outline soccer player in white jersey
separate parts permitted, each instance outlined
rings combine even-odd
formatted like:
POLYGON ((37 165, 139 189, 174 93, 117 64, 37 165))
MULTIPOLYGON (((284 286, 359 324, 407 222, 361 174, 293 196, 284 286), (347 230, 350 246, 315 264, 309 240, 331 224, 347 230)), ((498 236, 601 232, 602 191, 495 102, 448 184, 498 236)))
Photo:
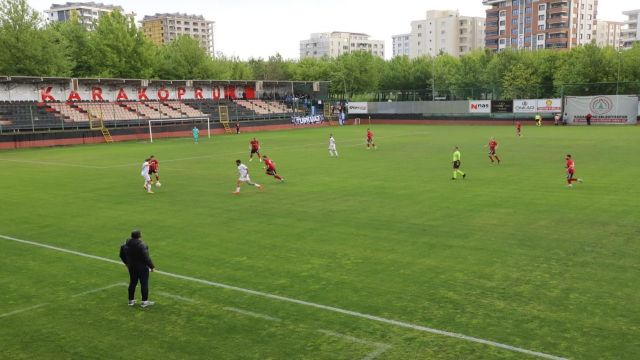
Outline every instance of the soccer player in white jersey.
POLYGON ((237 167, 239 176, 237 183, 236 191, 231 194, 238 195, 240 194, 240 189, 241 183, 245 183, 251 186, 255 186, 261 191, 263 190, 263 186, 259 184, 251 182, 249 175, 249 170, 246 165, 242 164, 241 160, 236 160, 237 167))
POLYGON ((334 138, 332 134, 330 134, 329 143, 329 148, 328 148, 330 156, 333 157, 334 155, 337 157, 338 157, 338 153, 336 147, 336 143, 334 138))
POLYGON ((147 158, 142 165, 141 174, 141 175, 144 179, 145 183, 144 184, 144 189, 148 192, 146 193, 152 194, 153 192, 151 189, 151 178, 149 174, 150 162, 151 158, 147 158))

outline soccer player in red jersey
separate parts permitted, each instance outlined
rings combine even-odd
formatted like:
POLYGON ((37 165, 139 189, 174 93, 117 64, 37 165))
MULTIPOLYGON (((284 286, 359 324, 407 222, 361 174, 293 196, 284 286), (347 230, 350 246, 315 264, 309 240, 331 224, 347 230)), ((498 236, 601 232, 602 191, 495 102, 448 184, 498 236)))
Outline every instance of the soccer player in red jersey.
POLYGON ((256 154, 260 162, 262 159, 259 151, 260 149, 259 141, 255 138, 253 138, 250 142, 250 160, 248 161, 252 161, 254 153, 255 154, 256 154))
POLYGON ((273 177, 281 182, 284 182, 284 179, 280 176, 277 173, 273 160, 264 155, 263 157, 263 161, 265 165, 266 174, 273 177))
MULTIPOLYGON (((154 175, 155 175, 156 182, 156 186, 162 186, 160 185, 159 174, 159 165, 157 160, 154 155, 150 155, 149 168, 149 175, 150 177, 154 175)), ((151 180, 151 184, 153 185, 153 180, 151 180)))
POLYGON ((572 158, 573 157, 569 154, 566 155, 566 159, 567 179, 568 187, 573 187, 573 182, 582 182, 582 179, 573 177, 575 176, 575 163, 572 158))
POLYGON ((373 139, 374 135, 372 131, 369 129, 367 129, 367 149, 371 149, 369 148, 373 147, 373 149, 376 149, 376 146, 373 139))
POLYGON ((498 144, 496 140, 492 137, 487 145, 489 149, 489 153, 488 154, 492 164, 494 163, 494 157, 497 161, 499 165, 501 161, 499 157, 496 153, 497 147, 498 149, 498 144))
POLYGON ((517 121, 515 125, 516 125, 516 133, 519 138, 521 135, 521 125, 520 121, 517 121))

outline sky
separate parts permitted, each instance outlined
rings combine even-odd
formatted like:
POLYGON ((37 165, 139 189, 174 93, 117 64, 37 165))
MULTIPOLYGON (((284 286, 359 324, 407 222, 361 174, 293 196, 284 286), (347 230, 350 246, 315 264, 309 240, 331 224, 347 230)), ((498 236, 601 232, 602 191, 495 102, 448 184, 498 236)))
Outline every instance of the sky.
MULTIPOLYGON (((299 40, 308 39, 311 33, 337 31, 360 32, 371 35, 372 39, 385 41, 387 57, 391 56, 391 36, 410 32, 410 22, 426 18, 426 10, 459 10, 461 15, 485 17, 486 6, 482 6, 482 0, 455 0, 445 1, 423 0, 397 0, 393 1, 355 0, 242 0, 233 1, 223 0, 95 0, 93 1, 122 6, 126 12, 135 12, 139 21, 145 15, 152 15, 156 13, 175 12, 202 15, 208 20, 215 21, 215 51, 244 59, 260 57, 264 58, 279 53, 286 59, 299 59, 299 40)), ((633 1, 625 0, 599 0, 598 19, 604 20, 623 21, 627 18, 621 12, 640 7, 632 5, 633 1)), ((52 3, 64 3, 68 1, 36 0, 28 0, 32 7, 40 11, 48 9, 52 3)))

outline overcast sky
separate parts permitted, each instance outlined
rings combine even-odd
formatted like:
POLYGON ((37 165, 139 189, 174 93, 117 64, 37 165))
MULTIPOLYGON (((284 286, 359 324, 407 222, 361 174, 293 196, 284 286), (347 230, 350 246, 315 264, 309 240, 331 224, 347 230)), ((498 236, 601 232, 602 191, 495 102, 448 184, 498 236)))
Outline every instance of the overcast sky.
MULTIPOLYGON (((134 11, 139 18, 156 13, 175 12, 204 15, 206 19, 215 21, 215 50, 246 59, 250 57, 267 57, 278 52, 286 58, 298 59, 299 55, 299 41, 309 37, 310 33, 337 31, 362 32, 371 35, 373 39, 385 40, 387 57, 391 56, 391 36, 409 32, 411 21, 425 18, 427 10, 436 9, 443 10, 448 9, 460 11, 461 15, 484 17, 486 7, 482 5, 482 0, 451 0, 447 1, 421 0, 400 0, 379 2, 370 0, 211 0, 128 0, 94 0, 110 4, 121 5, 127 12, 134 11)), ((598 19, 621 21, 626 19, 622 11, 640 8, 640 5, 632 5, 636 0, 599 0, 598 19)), ((49 0, 29 0, 30 5, 41 12, 48 9, 53 2, 49 0)), ((63 4, 67 0, 55 2, 63 4)))

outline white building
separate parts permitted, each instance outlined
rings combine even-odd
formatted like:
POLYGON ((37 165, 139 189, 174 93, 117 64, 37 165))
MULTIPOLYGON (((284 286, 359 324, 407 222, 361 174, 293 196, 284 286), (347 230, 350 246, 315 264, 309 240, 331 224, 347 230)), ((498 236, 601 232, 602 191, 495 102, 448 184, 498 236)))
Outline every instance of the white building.
POLYGON ((622 27, 623 23, 619 22, 598 20, 596 26, 596 44, 601 47, 605 47, 609 46, 613 47, 617 49, 621 47, 622 43, 621 39, 621 35, 622 27))
POLYGON ((640 9, 622 12, 624 15, 628 16, 628 20, 624 22, 624 27, 622 31, 622 37, 623 47, 628 48, 632 47, 634 42, 640 41, 640 27, 638 26, 640 22, 640 9))
POLYGON ((78 17, 79 22, 89 30, 93 29, 94 23, 102 16, 115 10, 119 11, 124 15, 133 19, 136 14, 132 12, 130 13, 125 13, 123 8, 119 6, 109 5, 92 2, 68 2, 64 4, 52 4, 50 9, 46 10, 47 20, 51 22, 58 21, 69 21, 74 11, 78 17))
POLYGON ((337 32, 329 33, 312 33, 310 39, 300 41, 300 58, 303 59, 308 57, 321 58, 325 57, 334 58, 344 54, 360 51, 366 51, 376 56, 384 58, 385 54, 384 41, 380 40, 371 40, 369 35, 361 33, 337 32))
POLYGON ((578 5, 579 5, 576 15, 577 34, 578 44, 588 44, 595 40, 596 32, 597 4, 597 0, 580 0, 578 5))
MULTIPOLYGON (((426 19, 413 21, 411 23, 411 32, 409 35, 409 57, 414 58, 422 56, 436 56, 441 53, 445 53, 455 56, 459 56, 484 47, 485 27, 485 18, 461 16, 458 11, 446 10, 442 11, 438 10, 432 10, 426 12, 426 19)), ((397 48, 394 46, 394 56, 397 48)), ((397 43, 394 36, 394 44, 397 43)))
POLYGON ((392 53, 393 57, 401 56, 405 56, 410 57, 410 40, 411 34, 401 34, 392 36, 392 53))

